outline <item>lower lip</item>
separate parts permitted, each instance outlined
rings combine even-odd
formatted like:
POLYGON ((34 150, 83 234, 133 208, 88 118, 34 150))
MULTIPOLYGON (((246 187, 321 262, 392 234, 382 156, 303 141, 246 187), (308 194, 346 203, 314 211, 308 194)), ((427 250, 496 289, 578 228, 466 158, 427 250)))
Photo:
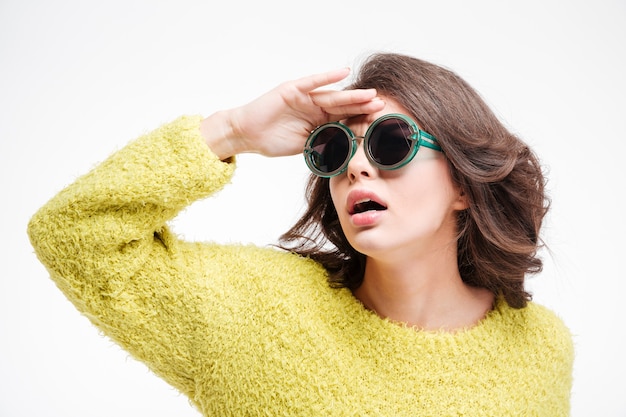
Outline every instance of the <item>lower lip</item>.
POLYGON ((366 226, 371 226, 377 223, 379 219, 384 211, 368 211, 351 215, 351 221, 353 225, 361 227, 366 226))

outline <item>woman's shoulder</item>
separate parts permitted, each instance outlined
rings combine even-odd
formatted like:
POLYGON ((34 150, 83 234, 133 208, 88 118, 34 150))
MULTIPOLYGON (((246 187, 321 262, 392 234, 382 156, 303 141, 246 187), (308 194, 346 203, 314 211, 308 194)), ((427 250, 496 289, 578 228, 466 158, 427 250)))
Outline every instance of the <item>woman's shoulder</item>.
POLYGON ((556 331, 570 333, 563 319, 553 310, 542 304, 533 301, 529 301, 526 307, 518 309, 508 308, 508 315, 515 321, 533 330, 545 329, 551 332, 556 331))
POLYGON ((527 347, 535 346, 543 350, 557 352, 568 355, 573 352, 572 334, 563 319, 553 310, 541 304, 531 301, 523 308, 512 308, 503 300, 499 300, 494 310, 497 314, 499 322, 505 332, 518 343, 527 347))

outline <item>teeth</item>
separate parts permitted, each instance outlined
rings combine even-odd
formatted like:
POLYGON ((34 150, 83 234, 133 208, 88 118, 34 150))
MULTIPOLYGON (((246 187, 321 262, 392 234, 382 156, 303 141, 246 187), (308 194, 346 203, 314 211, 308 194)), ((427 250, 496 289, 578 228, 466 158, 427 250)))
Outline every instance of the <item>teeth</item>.
POLYGON ((353 209, 353 213, 359 213, 367 211, 373 211, 384 210, 387 208, 380 204, 370 199, 365 199, 359 200, 354 204, 353 209))

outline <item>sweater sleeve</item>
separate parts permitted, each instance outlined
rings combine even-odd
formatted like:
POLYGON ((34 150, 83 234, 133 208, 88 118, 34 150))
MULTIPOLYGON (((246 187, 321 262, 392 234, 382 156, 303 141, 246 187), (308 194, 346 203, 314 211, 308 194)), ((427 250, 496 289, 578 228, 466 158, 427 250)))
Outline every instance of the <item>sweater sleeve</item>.
POLYGON ((38 257, 67 298, 103 332, 175 387, 192 398, 194 393, 193 333, 199 328, 193 277, 186 277, 186 272, 177 261, 180 243, 167 228, 166 222, 192 202, 207 196, 224 186, 232 176, 234 163, 222 162, 207 147, 199 132, 200 117, 182 117, 130 143, 56 195, 31 218, 27 232, 38 257))

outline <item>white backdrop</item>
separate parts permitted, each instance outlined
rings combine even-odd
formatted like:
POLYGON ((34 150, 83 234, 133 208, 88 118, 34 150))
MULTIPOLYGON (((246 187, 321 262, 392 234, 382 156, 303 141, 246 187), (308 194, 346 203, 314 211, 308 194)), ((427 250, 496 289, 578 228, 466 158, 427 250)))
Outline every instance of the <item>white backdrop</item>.
MULTIPOLYGON (((184 398, 100 334, 62 297, 34 256, 25 232, 28 218, 56 192, 131 139, 182 114, 203 114, 245 103, 284 80, 357 63, 367 53, 380 50, 408 53, 452 68, 479 90, 506 124, 533 145, 548 168, 553 208, 543 235, 552 251, 544 253, 545 271, 529 281, 536 300, 558 312, 575 334, 576 354, 571 416, 626 417, 626 372, 623 297, 626 274, 621 266, 626 230, 623 207, 626 98, 626 5, 625 1, 538 1, 510 2, 477 0, 381 2, 364 0, 299 2, 291 1, 224 1, 213 7, 209 1, 107 0, 0 0, 0 179, 2 187, 2 277, 0 281, 0 416, 199 416, 184 398)), ((295 220, 302 205, 302 185, 307 172, 301 157, 278 159, 243 156, 232 185, 214 199, 195 203, 174 222, 174 229, 190 239, 270 243, 295 220)))

